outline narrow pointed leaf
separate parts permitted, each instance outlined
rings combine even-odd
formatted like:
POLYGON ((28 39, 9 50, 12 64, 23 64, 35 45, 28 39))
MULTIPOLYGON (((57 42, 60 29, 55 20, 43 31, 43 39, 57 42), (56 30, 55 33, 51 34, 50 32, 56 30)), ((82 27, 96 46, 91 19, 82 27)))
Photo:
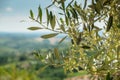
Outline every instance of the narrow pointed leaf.
POLYGON ((65 10, 65 4, 66 3, 62 2, 62 9, 65 10))
POLYGON ((63 13, 59 13, 57 14, 64 15, 64 13, 63 13))
POLYGON ((38 73, 42 73, 48 66, 48 65, 45 66, 40 68, 37 72, 38 73))
POLYGON ((108 74, 106 76, 106 80, 110 80, 110 73, 108 71, 108 74))
POLYGON ((54 29, 56 24, 56 19, 54 14, 52 21, 52 29, 54 29))
POLYGON ((47 21, 47 27, 49 24, 49 13, 48 9, 46 9, 47 21))
POLYGON ((34 16, 33 11, 31 9, 30 11, 30 16, 33 20, 34 16))
POLYGON ((107 30, 105 31, 109 31, 111 29, 113 22, 113 16, 110 16, 108 20, 107 30))
POLYGON ((38 30, 43 28, 37 27, 30 27, 27 29, 32 30, 38 30))
POLYGON ((85 9, 87 4, 87 0, 84 1, 84 5, 83 9, 85 9))
POLYGON ((67 36, 63 37, 59 42, 59 44, 63 42, 67 37, 67 36))
POLYGON ((55 15, 54 16, 50 10, 50 20, 51 28, 54 30, 56 24, 55 15))
POLYGON ((70 15, 69 10, 66 9, 66 14, 69 19, 70 17, 70 15))
POLYGON ((49 34, 41 36, 41 38, 47 39, 50 38, 54 37, 58 35, 58 33, 52 33, 50 34, 49 34))
POLYGON ((38 9, 39 13, 40 22, 42 22, 42 10, 40 6, 39 7, 38 9))
POLYGON ((59 52, 57 48, 54 48, 54 53, 57 59, 61 59, 60 58, 59 52))
POLYGON ((66 16, 65 15, 65 20, 68 27, 69 24, 68 17, 66 16))

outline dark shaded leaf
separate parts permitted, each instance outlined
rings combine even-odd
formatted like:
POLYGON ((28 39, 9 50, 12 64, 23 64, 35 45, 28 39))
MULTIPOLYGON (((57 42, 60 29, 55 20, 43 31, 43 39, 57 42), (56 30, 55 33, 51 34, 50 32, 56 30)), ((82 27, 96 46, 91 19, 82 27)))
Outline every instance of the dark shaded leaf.
POLYGON ((110 73, 108 72, 106 76, 106 80, 111 80, 110 77, 110 73))
POLYGON ((42 22, 42 10, 40 6, 39 5, 38 11, 39 13, 38 14, 40 18, 40 22, 42 22))
POLYGON ((64 15, 63 13, 59 13, 57 14, 64 15))
POLYGON ((119 24, 117 26, 120 30, 120 24, 119 24))
POLYGON ((30 11, 30 16, 33 20, 34 16, 33 11, 31 9, 30 11))
POLYGON ((90 47, 85 45, 83 45, 82 48, 86 49, 90 49, 90 47))
POLYGON ((96 12, 99 14, 100 14, 100 12, 103 8, 103 4, 101 0, 98 0, 94 7, 96 12))
POLYGON ((113 16, 110 16, 108 20, 107 29, 106 31, 109 31, 111 29, 113 22, 113 16))
POLYGON ((73 6, 71 12, 73 17, 78 20, 78 15, 75 9, 74 10, 73 6))
POLYGON ((65 4, 66 3, 62 2, 62 9, 65 10, 65 4))
POLYGON ((104 0, 103 3, 104 6, 107 5, 111 4, 113 0, 104 0))
POLYGON ((70 14, 68 10, 66 8, 66 14, 68 18, 70 18, 70 14))
POLYGON ((50 38, 54 37, 58 35, 58 33, 52 33, 50 34, 49 34, 41 36, 41 38, 47 39, 50 38))
POLYGON ((94 26, 94 30, 95 29, 99 31, 103 29, 96 26, 94 26))
POLYGON ((82 33, 79 33, 79 36, 77 38, 76 44, 79 45, 82 39, 81 36, 82 38, 82 33))
POLYGON ((87 0, 84 1, 84 5, 83 9, 85 9, 87 4, 87 0))
POLYGON ((83 30, 87 31, 87 28, 85 24, 83 24, 83 30))
POLYGON ((69 24, 68 17, 66 16, 65 15, 65 20, 68 27, 69 24))

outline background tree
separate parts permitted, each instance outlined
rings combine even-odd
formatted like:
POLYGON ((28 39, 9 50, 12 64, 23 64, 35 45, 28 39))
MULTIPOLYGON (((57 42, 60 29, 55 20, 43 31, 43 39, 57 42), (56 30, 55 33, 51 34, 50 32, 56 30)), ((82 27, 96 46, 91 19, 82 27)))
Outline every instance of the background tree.
POLYGON ((64 68, 65 72, 72 71, 75 69, 79 71, 78 67, 80 67, 85 70, 90 74, 93 76, 92 78, 94 79, 94 74, 95 75, 97 75, 99 80, 118 80, 120 79, 119 74, 120 76, 120 40, 120 1, 118 0, 84 0, 81 4, 80 2, 82 1, 74 0, 53 0, 52 4, 51 4, 46 7, 46 13, 47 19, 46 23, 44 23, 42 18, 43 14, 42 10, 40 6, 38 8, 38 14, 36 19, 35 16, 32 10, 30 10, 30 18, 36 22, 40 24, 40 27, 29 27, 28 29, 32 30, 36 30, 45 29, 51 31, 51 33, 50 34, 46 34, 42 36, 41 37, 45 39, 57 36, 59 34, 66 34, 66 36, 61 39, 60 44, 65 38, 70 38, 72 44, 67 52, 68 53, 59 53, 58 49, 54 47, 53 53, 52 51, 51 55, 46 55, 47 57, 43 58, 39 57, 41 58, 43 62, 48 63, 48 65, 61 66, 64 68), (49 10, 52 7, 56 7, 60 11, 57 13, 55 13, 49 10))

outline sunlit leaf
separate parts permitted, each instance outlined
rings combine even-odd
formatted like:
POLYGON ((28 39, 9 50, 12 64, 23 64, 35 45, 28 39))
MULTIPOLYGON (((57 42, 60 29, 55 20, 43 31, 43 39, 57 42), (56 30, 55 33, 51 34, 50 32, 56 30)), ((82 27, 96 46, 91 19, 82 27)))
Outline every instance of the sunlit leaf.
POLYGON ((43 28, 39 27, 30 27, 27 29, 32 30, 39 30, 43 28))
POLYGON ((50 33, 52 34, 47 34, 40 37, 46 39, 54 37, 58 35, 58 33, 50 33))

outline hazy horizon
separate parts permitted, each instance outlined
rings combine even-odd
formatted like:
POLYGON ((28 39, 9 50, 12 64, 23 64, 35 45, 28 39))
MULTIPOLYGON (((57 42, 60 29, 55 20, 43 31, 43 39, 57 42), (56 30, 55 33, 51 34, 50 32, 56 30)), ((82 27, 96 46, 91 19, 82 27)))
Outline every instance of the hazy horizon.
POLYGON ((0 32, 24 32, 22 33, 27 32, 34 32, 27 29, 27 28, 31 26, 41 26, 36 23, 32 22, 29 18, 29 12, 31 8, 33 10, 35 14, 37 13, 37 9, 40 4, 42 8, 45 8, 46 5, 47 7, 48 3, 49 5, 51 0, 45 0, 47 1, 43 0, 28 0, 30 1, 22 0, 2 0, 0 3, 0 32))

